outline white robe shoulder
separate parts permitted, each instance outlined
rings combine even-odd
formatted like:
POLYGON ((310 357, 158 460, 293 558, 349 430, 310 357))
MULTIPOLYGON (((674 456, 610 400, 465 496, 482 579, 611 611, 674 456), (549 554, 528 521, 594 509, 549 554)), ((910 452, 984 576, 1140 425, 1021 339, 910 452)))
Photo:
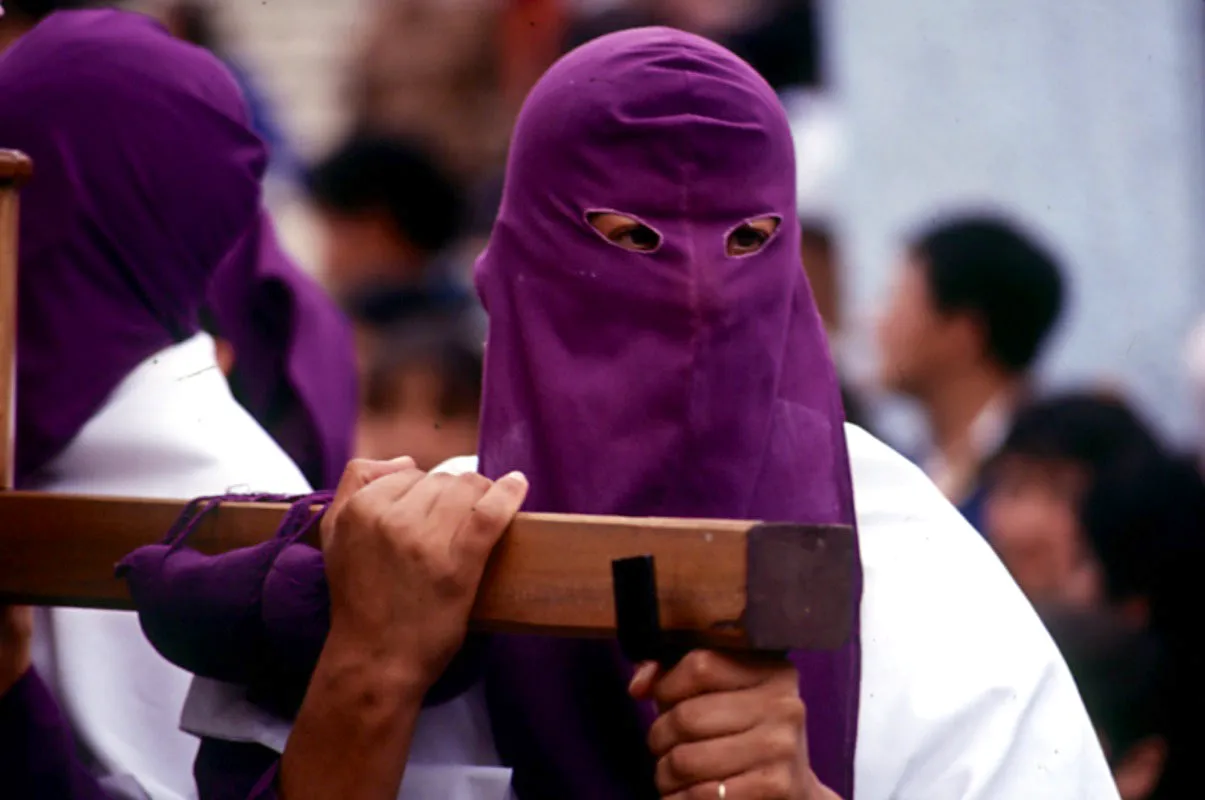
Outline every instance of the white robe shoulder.
MULTIPOLYGON (((861 611, 862 673, 855 779, 856 800, 1109 800, 1119 796, 1069 669, 1034 611, 989 546, 916 466, 863 430, 846 425, 864 577, 861 611)), ((453 472, 476 470, 476 458, 464 457, 449 461, 443 468, 453 472)))

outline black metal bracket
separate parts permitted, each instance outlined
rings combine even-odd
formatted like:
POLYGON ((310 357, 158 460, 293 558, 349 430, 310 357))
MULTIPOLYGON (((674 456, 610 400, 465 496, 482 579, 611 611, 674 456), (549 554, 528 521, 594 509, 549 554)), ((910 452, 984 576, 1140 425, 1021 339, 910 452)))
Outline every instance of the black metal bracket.
POLYGON ((621 650, 627 659, 635 663, 662 660, 665 655, 660 622, 654 557, 649 555, 612 560, 612 570, 617 636, 621 650))

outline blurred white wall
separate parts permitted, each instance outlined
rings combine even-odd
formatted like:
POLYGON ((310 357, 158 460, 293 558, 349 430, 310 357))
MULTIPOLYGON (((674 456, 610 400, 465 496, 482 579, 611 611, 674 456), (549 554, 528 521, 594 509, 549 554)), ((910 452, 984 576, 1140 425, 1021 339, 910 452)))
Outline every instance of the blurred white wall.
MULTIPOLYGON (((1143 407, 1172 435, 1187 436, 1194 425, 1181 356, 1184 339, 1205 300, 1205 3, 1190 0, 828 0, 826 14, 831 70, 848 137, 838 207, 847 256, 846 301, 851 319, 863 321, 881 304, 900 235, 935 214, 963 204, 993 202, 1043 234, 1063 259, 1072 277, 1072 306, 1046 366, 1049 379, 1059 385, 1085 378, 1120 378, 1143 407)), ((866 369, 866 339, 856 336, 858 360, 866 369)))
POLYGON ((223 26, 237 52, 248 60, 276 105, 282 123, 290 133, 302 156, 315 157, 333 145, 345 127, 347 109, 342 97, 347 85, 346 70, 357 37, 368 20, 368 9, 378 0, 217 0, 223 26))
MULTIPOLYGON (((259 88, 269 97, 278 121, 298 154, 307 160, 316 158, 335 144, 346 129, 348 109, 344 99, 347 83, 347 67, 359 37, 369 18, 369 7, 382 0, 209 0, 214 9, 217 29, 241 64, 250 70, 259 88)), ((317 245, 311 212, 295 188, 270 185, 267 199, 285 247, 308 271, 316 267, 317 245)), ((161 8, 164 0, 132 0, 130 6, 152 13, 161 8)))

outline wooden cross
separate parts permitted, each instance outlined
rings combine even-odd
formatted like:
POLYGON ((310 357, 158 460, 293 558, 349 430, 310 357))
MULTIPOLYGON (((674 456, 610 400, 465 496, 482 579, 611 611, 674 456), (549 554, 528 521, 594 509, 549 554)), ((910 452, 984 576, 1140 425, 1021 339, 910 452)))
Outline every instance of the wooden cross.
MULTIPOLYGON (((518 516, 490 560, 471 616, 475 630, 577 636, 613 636, 616 632, 616 601, 611 564, 620 559, 651 555, 656 566, 656 604, 662 631, 676 645, 768 650, 836 648, 848 637, 856 611, 851 594, 857 545, 848 527, 762 524, 754 522, 522 514, 518 516)), ((114 564, 137 547, 160 541, 186 506, 186 501, 106 498, 14 491, 14 394, 16 347, 17 204, 19 187, 33 175, 30 160, 21 153, 0 150, 0 604, 9 603, 124 609, 132 608, 125 584, 114 577, 114 564)), ((204 519, 188 542, 201 551, 218 552, 256 544, 274 535, 288 507, 282 505, 226 503, 204 519)))

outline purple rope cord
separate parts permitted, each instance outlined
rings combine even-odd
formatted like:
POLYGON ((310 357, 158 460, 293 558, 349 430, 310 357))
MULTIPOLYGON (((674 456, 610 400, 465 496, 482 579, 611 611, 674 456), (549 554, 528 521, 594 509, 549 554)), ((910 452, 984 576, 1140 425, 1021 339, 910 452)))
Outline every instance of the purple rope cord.
POLYGON ((303 495, 286 495, 262 493, 254 494, 230 494, 197 498, 188 503, 167 533, 163 541, 173 551, 182 546, 195 531, 200 522, 224 503, 287 503, 291 505, 283 518, 274 538, 285 538, 289 544, 296 541, 309 532, 316 523, 320 521, 333 499, 334 494, 331 490, 303 495))

